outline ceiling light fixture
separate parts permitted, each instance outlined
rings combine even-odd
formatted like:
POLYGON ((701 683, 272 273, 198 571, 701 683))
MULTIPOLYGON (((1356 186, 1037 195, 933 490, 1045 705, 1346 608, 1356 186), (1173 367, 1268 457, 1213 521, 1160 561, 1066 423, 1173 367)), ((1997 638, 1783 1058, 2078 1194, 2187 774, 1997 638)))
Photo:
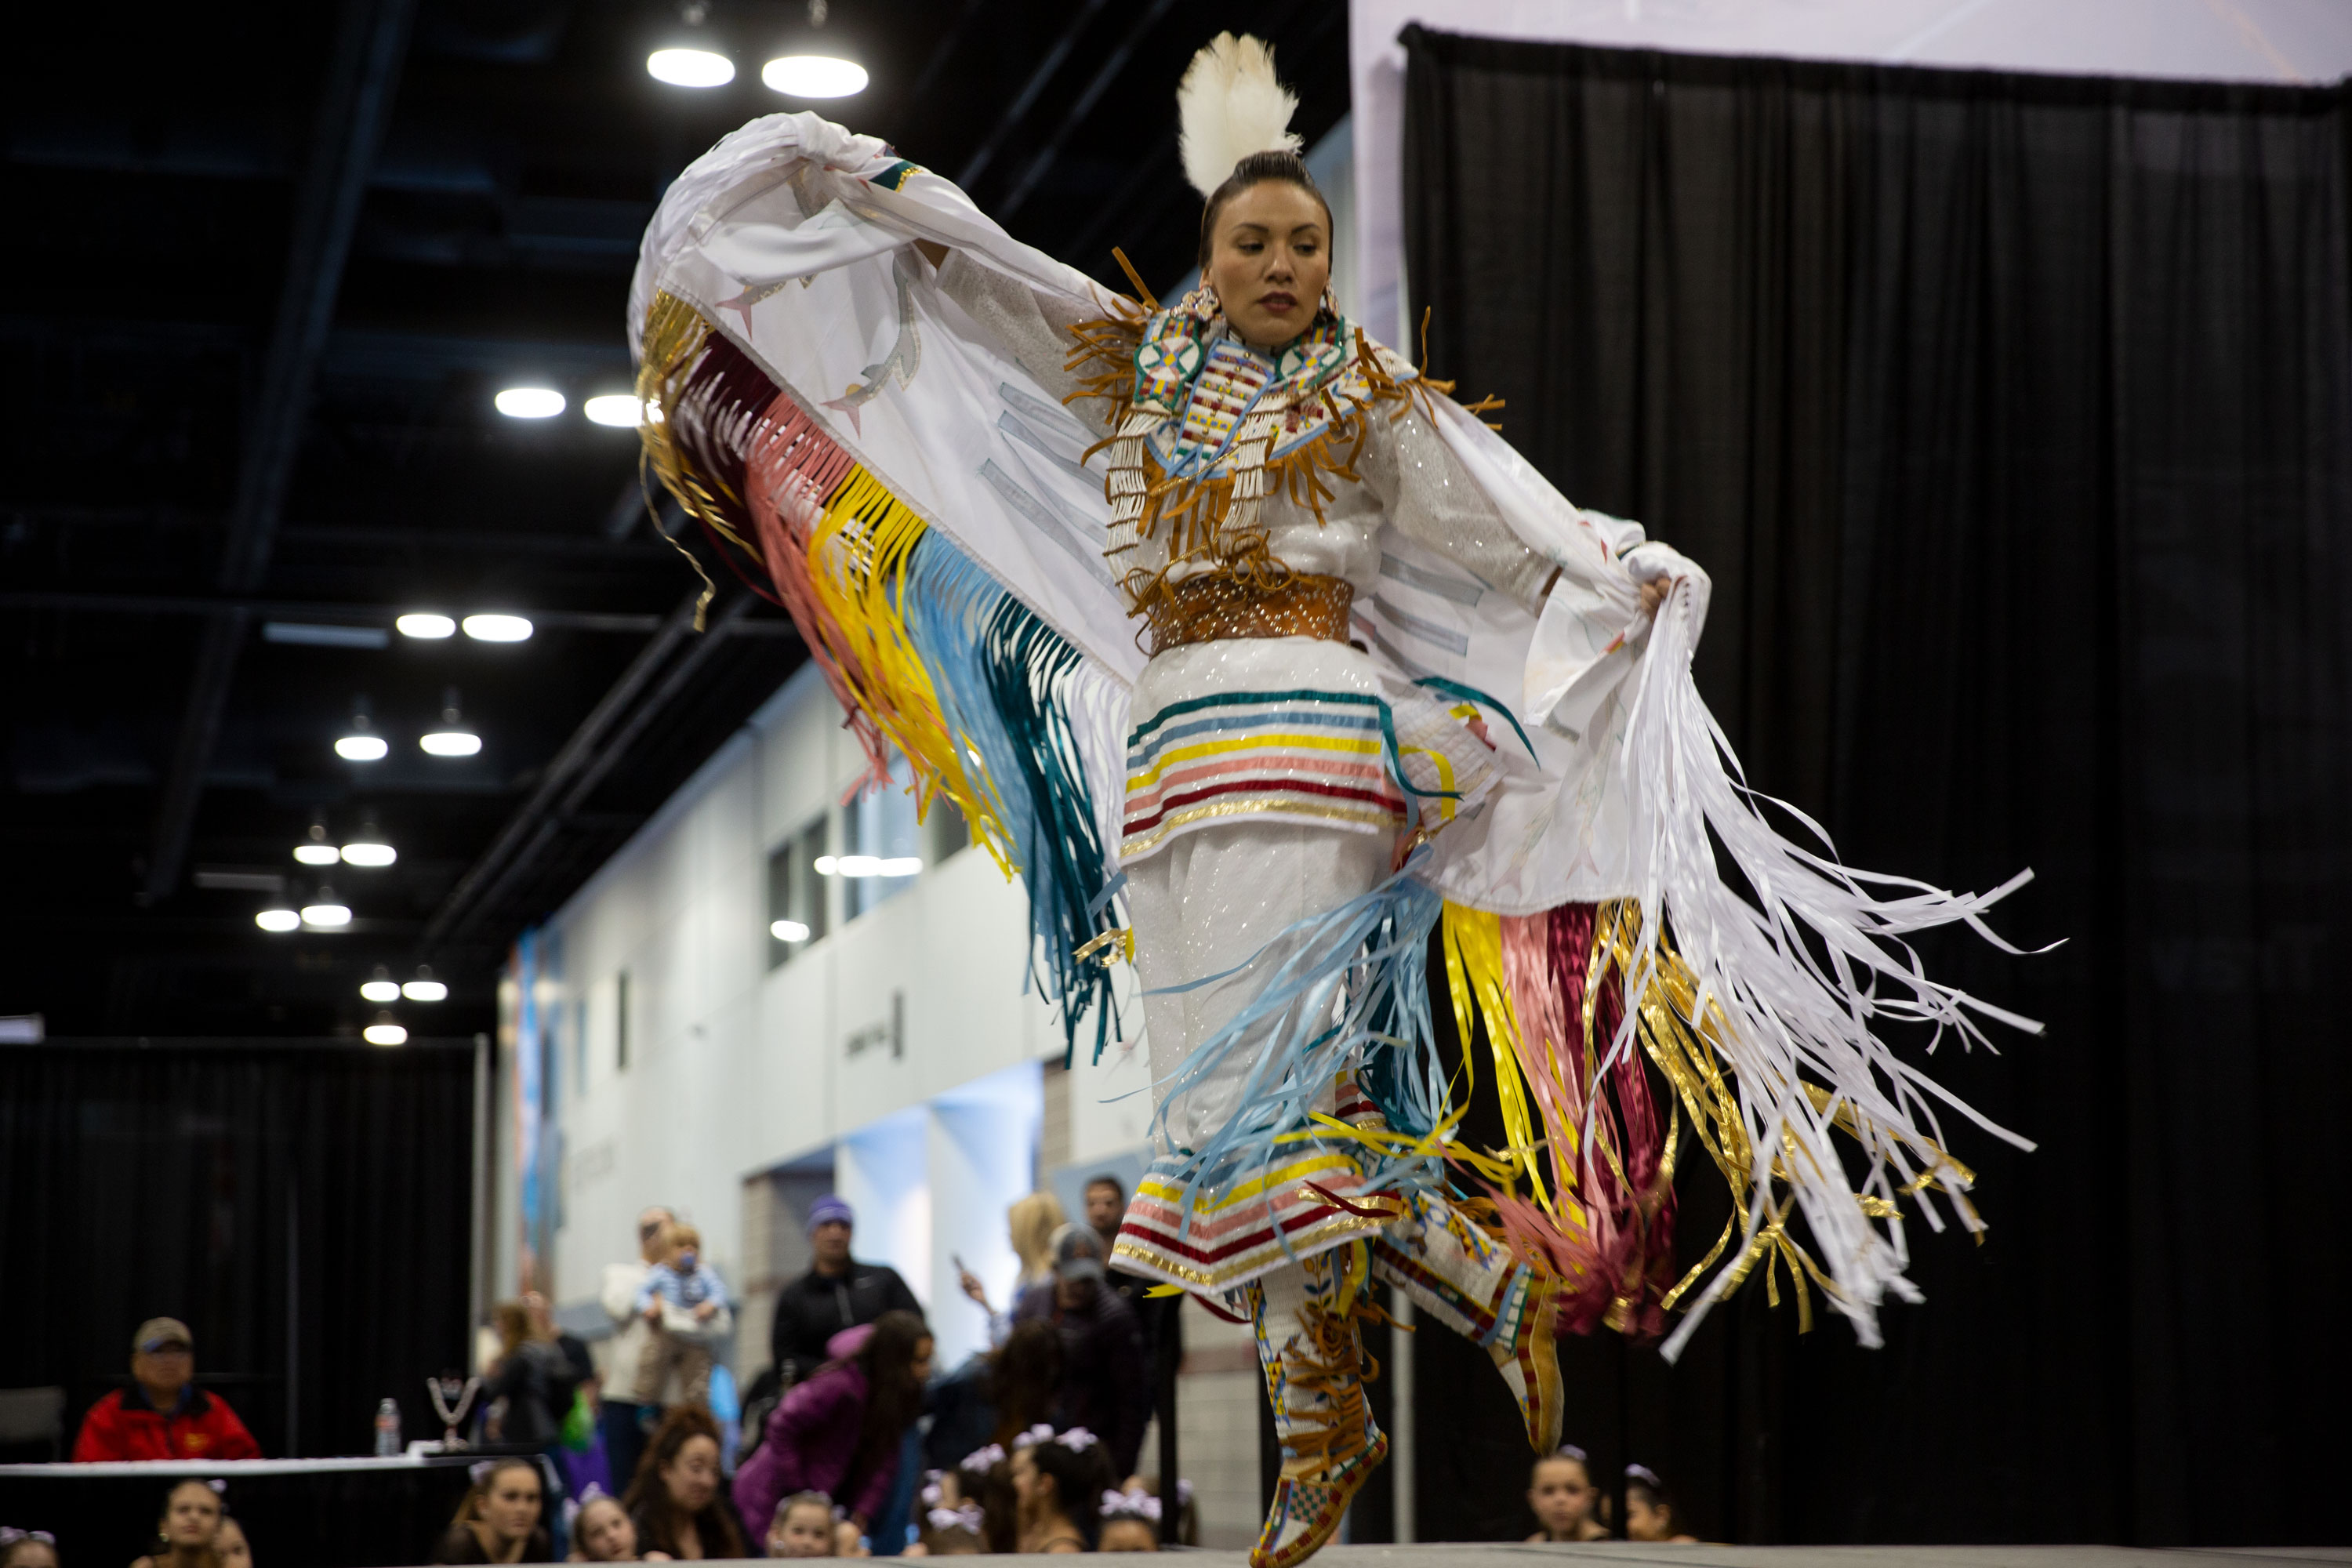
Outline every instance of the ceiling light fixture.
POLYGON ((389 1011, 378 1012, 376 1020, 362 1030, 362 1037, 369 1044, 383 1047, 394 1047, 404 1044, 408 1037, 408 1031, 396 1021, 389 1011))
POLYGON ((300 921, 306 926, 320 929, 339 929, 350 925, 353 914, 350 908, 337 900, 331 889, 321 883, 310 902, 304 904, 299 911, 300 921))
POLYGON ((348 761, 365 763, 379 761, 386 755, 389 747, 383 738, 373 732, 371 716, 364 698, 356 703, 349 730, 333 743, 337 754, 348 761))
POLYGON ((373 976, 360 986, 360 993, 363 999, 375 1003, 387 1003, 396 1001, 401 997, 401 985, 391 979, 387 967, 380 964, 375 967, 373 976))
POLYGON ((852 855, 838 858, 835 863, 838 875, 849 878, 865 878, 879 875, 882 863, 879 858, 866 855, 852 855))
POLYGON ((518 386, 502 389, 494 396, 494 405, 500 414, 512 418, 535 420, 550 418, 562 414, 566 405, 566 399, 561 392, 551 388, 530 386, 518 386))
POLYGON ((865 68, 848 60, 828 56, 801 55, 770 59, 761 69, 762 83, 780 94, 808 99, 827 99, 852 96, 864 90, 870 79, 865 68))
POLYGON ((635 395, 628 394, 611 394, 592 396, 583 404, 583 411, 591 422, 605 426, 633 428, 644 423, 644 405, 635 395))
POLYGON ((779 920, 772 922, 770 927, 771 934, 778 940, 791 944, 807 941, 811 934, 811 928, 803 922, 789 920, 779 920))
POLYGON ((839 862, 835 857, 828 855, 816 857, 813 862, 813 868, 821 876, 833 876, 837 873, 839 862))
POLYGON ((887 878, 901 878, 918 874, 924 864, 919 857, 883 858, 877 864, 877 874, 887 878))
POLYGON ((341 858, 340 850, 327 840, 327 831, 322 814, 310 826, 308 840, 296 846, 292 854, 300 864, 315 866, 338 864, 341 858))
POLYGON ((433 977, 433 972, 429 966, 419 965, 415 978, 401 985, 401 994, 409 1000, 423 1003, 439 1003, 446 998, 448 988, 446 984, 433 977))
POLYGON ((706 49, 672 47, 655 50, 648 56, 646 64, 648 74, 666 84, 692 89, 709 89, 728 85, 733 79, 736 70, 728 57, 706 49))
POLYGON ((446 689, 441 717, 442 729, 421 735, 419 742, 421 749, 430 754, 449 757, 475 756, 481 749, 481 737, 465 727, 460 710, 457 689, 451 687, 446 689))
POLYGON ((294 910, 278 904, 257 911, 254 922, 263 931, 276 934, 293 931, 301 925, 301 916, 294 910))
POLYGON ((393 865, 397 859, 397 851, 384 840, 380 830, 373 819, 365 821, 360 833, 354 840, 341 847, 341 857, 344 862, 356 867, 373 868, 393 865))
POLYGON ((506 614, 477 614, 465 616, 461 626, 467 636, 477 640, 495 642, 518 642, 529 639, 533 634, 533 625, 527 617, 506 614))
POLYGON ((401 615, 395 621, 395 627, 404 637, 419 639, 439 639, 450 637, 457 631, 457 622, 451 617, 442 614, 419 612, 401 615))

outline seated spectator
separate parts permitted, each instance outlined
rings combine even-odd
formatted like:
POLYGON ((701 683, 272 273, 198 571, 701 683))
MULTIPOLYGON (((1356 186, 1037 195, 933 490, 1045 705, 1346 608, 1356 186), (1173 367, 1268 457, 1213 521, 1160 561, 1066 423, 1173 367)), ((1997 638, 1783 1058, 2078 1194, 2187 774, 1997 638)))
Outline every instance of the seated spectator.
POLYGON ((77 1462, 131 1460, 236 1460, 261 1458, 259 1447, 226 1402, 194 1385, 193 1339, 185 1324, 173 1318, 154 1318, 142 1324, 133 1338, 131 1363, 133 1386, 104 1395, 85 1414, 71 1457, 77 1462))
POLYGON ((641 1549, 685 1561, 745 1557, 751 1554, 745 1533, 722 1485, 719 1433, 710 1414, 696 1406, 681 1405, 670 1411, 654 1433, 624 1501, 632 1517, 641 1549))
POLYGON ((1610 1533, 1595 1516, 1598 1493, 1591 1479, 1586 1451, 1570 1444, 1534 1462, 1526 1498, 1541 1528, 1527 1540, 1531 1542, 1586 1542, 1610 1539, 1610 1533))
POLYGON ((1110 1479, 1098 1440, 1084 1427, 1075 1427, 1056 1435, 1041 1428, 1020 1439, 1012 1456, 1010 1472, 1018 1510, 1018 1552, 1024 1553, 1079 1552, 1093 1550, 1093 1537, 1098 1527, 1098 1498, 1110 1479))
POLYGON ((613 1562, 670 1561, 666 1553, 656 1552, 640 1558, 635 1524, 620 1501, 592 1484, 571 1514, 572 1548, 567 1560, 573 1562, 613 1562))
POLYGON ((934 1471, 919 1493, 923 1510, 919 1541, 908 1549, 910 1553, 925 1556, 974 1554, 986 1552, 984 1511, 977 1502, 965 1500, 961 1494, 961 1479, 955 1472, 934 1471))
POLYGON ((1008 1237, 1021 1266, 1004 1312, 999 1313, 989 1301, 983 1282, 959 1264, 960 1286, 965 1295, 982 1308, 988 1317, 992 1346, 1003 1344, 1024 1301, 1033 1293, 1049 1291, 1053 1279, 1052 1238, 1067 1221, 1058 1200, 1050 1193, 1038 1191, 1017 1199, 1008 1209, 1008 1237))
POLYGON ((50 1531, 37 1530, 27 1531, 13 1527, 0 1527, 0 1568, 60 1568, 54 1536, 50 1531))
POLYGON ((641 1402, 657 1399, 663 1384, 673 1373, 678 1377, 679 1397, 686 1403, 706 1406, 714 1356, 704 1336, 711 1331, 710 1324, 730 1306, 722 1279, 702 1257, 699 1231, 690 1225, 674 1224, 667 1232, 667 1250, 662 1261, 649 1269, 635 1298, 635 1309, 657 1332, 640 1360, 636 1394, 641 1402))
POLYGON ((1087 1428, 1108 1444, 1113 1477, 1133 1474, 1152 1402, 1139 1323, 1124 1300, 1108 1287, 1100 1238, 1087 1226, 1065 1225, 1055 1239, 1055 1284, 1052 1292, 1032 1293, 1018 1313, 1024 1321, 1050 1321, 1059 1332, 1063 1346, 1063 1373, 1057 1426, 1087 1428))
POLYGON ((903 1438, 920 1415, 934 1342, 921 1317, 912 1312, 892 1310, 869 1326, 838 1334, 829 1348, 835 1356, 790 1391, 772 1413, 759 1449, 738 1471, 733 1487, 738 1506, 749 1519, 772 1518, 776 1500, 790 1493, 813 1490, 839 1500, 861 1534, 869 1530, 892 1495, 903 1438))
POLYGON ((1655 1542, 1696 1542, 1696 1536, 1682 1532, 1670 1493, 1657 1473, 1643 1465, 1633 1464, 1626 1468, 1626 1538, 1631 1541, 1655 1542))
POLYGON ((131 1568, 221 1568, 215 1542, 224 1516, 221 1485, 216 1482, 193 1479, 178 1481, 166 1492, 163 1510, 158 1523, 156 1551, 135 1561, 131 1568))
POLYGON ((253 1568, 253 1556, 248 1540, 240 1523, 236 1518, 224 1515, 215 1539, 215 1551, 221 1568, 253 1568))
POLYGON ((778 1502, 766 1540, 766 1555, 771 1558, 805 1558, 835 1555, 835 1519, 831 1499, 820 1491, 797 1491, 778 1502))
POLYGON ((774 1366, 785 1389, 810 1374, 829 1358, 829 1340, 845 1330, 875 1322, 885 1311, 902 1310, 919 1316, 922 1307, 902 1278, 888 1266, 858 1262, 851 1255, 855 1218, 851 1205, 830 1194, 813 1204, 808 1223, 813 1258, 810 1271, 780 1289, 771 1333, 774 1366))
POLYGON ((975 1357, 950 1377, 931 1385, 929 1404, 932 1424, 923 1441, 929 1463, 943 1470, 954 1466, 961 1457, 988 1443, 1003 1445, 1038 1423, 1051 1421, 1056 1412, 1062 1377, 1062 1348, 1059 1331, 1049 1322, 1034 1320, 1022 1323, 993 1350, 975 1357))
POLYGON ((433 1560, 436 1564, 478 1564, 554 1562, 551 1539, 542 1519, 544 1502, 541 1472, 538 1461, 522 1456, 483 1460, 472 1468, 472 1484, 462 1500, 433 1560))
POLYGON ((1016 1552, 1019 1537, 1019 1502, 1013 1487, 1010 1464, 1005 1447, 992 1443, 965 1457, 942 1482, 950 1507, 967 1501, 982 1508, 984 1551, 992 1554, 1009 1554, 1016 1552))
POLYGON ((1100 1522, 1097 1550, 1104 1552, 1158 1552, 1161 1508, 1159 1498, 1140 1488, 1127 1491, 1107 1490, 1101 1496, 1099 1509, 1100 1522))

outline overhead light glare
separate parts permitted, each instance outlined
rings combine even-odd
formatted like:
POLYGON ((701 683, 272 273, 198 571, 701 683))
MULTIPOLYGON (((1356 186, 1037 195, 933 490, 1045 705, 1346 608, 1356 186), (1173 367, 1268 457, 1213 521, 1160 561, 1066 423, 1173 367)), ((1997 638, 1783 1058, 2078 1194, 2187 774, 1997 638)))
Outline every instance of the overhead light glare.
POLYGON ((887 878, 901 878, 915 875, 921 870, 923 863, 919 857, 896 857, 883 858, 878 862, 877 874, 887 878))
POLYGON ((451 616, 436 613, 408 613, 396 617, 395 627, 403 636, 419 639, 440 639, 451 637, 457 631, 457 623, 451 616))
POLYGON ((420 978, 404 984, 400 988, 400 994, 410 1001, 424 1003, 437 1003, 445 1000, 447 994, 446 984, 433 979, 420 978))
POLYGON ((531 622, 524 616, 503 614, 478 614, 466 616, 462 624, 466 636, 477 640, 495 642, 520 642, 531 637, 534 629, 531 622))
POLYGON ((343 845, 341 849, 341 860, 353 866, 371 868, 389 866, 396 862, 397 853, 394 847, 379 841, 363 840, 343 845))
POLYGON ((374 979, 362 984, 359 991, 363 999, 375 1003, 387 1003, 400 1000, 403 989, 398 983, 384 979, 374 979))
POLYGON ((444 731, 426 733, 420 737, 419 747, 428 753, 439 756, 461 757, 476 755, 482 748, 479 735, 466 731, 444 731))
POLYGON ((583 405, 583 412, 591 421, 601 426, 633 428, 643 423, 644 404, 633 395, 612 394, 589 397, 583 405))
POLYGON ((654 50, 646 58, 647 74, 667 84, 693 89, 709 89, 728 85, 734 78, 734 64, 726 57, 709 50, 675 47, 654 50))
POLYGON ((297 846, 293 851, 295 858, 301 864, 314 866, 337 864, 342 858, 338 848, 331 844, 305 843, 297 846))
POLYGON ((284 933, 297 930, 301 923, 301 916, 290 908, 275 907, 257 911, 254 922, 263 931, 274 933, 284 933))
POLYGON ((408 1031, 393 1018, 389 1013, 380 1013, 375 1022, 363 1028, 362 1037, 371 1046, 394 1047, 404 1044, 408 1037, 408 1031))
POLYGON ((789 920, 779 920, 772 922, 770 927, 771 934, 778 940, 791 944, 807 941, 811 934, 811 928, 803 922, 789 920))
POLYGON ((339 929, 349 925, 353 915, 348 906, 329 900, 323 894, 320 901, 303 906, 299 912, 301 924, 322 929, 339 929))
POLYGON ((335 753, 346 760, 363 763, 382 760, 388 752, 387 743, 379 736, 363 732, 355 732, 340 737, 334 743, 335 753))
POLYGON ((821 876, 833 876, 838 873, 839 862, 835 857, 826 855, 817 857, 813 862, 814 869, 821 876))
POLYGON ((503 389, 494 397, 494 406, 501 415, 517 419, 546 419, 562 414, 567 402, 560 391, 544 387, 520 386, 503 389))
POLYGON ((778 58, 766 62, 761 76, 765 86, 781 94, 809 99, 826 99, 850 96, 863 91, 870 79, 866 69, 851 61, 833 57, 805 55, 778 58))
POLYGON ((866 878, 880 874, 881 861, 879 858, 866 855, 852 855, 838 858, 835 863, 838 874, 849 878, 866 878))

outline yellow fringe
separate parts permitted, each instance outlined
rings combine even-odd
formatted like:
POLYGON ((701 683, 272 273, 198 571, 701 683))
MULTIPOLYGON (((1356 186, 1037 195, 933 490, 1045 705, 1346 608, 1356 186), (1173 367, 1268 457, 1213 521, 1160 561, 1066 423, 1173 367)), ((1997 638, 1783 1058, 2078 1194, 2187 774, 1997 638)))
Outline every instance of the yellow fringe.
POLYGON ((1444 905, 1442 920, 1446 973, 1454 1014, 1467 1068, 1473 1034, 1472 1005, 1486 1024, 1506 1132, 1511 1144, 1505 1156, 1525 1174, 1538 1203, 1557 1220, 1559 1214, 1538 1158, 1545 1146, 1536 1134, 1530 1091, 1518 1063, 1517 1046, 1522 1035, 1502 965, 1499 916, 1448 901, 1444 905))

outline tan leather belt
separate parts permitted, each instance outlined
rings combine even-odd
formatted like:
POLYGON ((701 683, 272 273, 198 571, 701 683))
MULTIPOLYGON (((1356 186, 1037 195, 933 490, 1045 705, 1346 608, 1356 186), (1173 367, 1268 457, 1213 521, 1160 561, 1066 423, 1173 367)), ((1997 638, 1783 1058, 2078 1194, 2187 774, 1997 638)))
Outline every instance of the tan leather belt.
POLYGON ((1154 655, 1178 647, 1223 639, 1302 637, 1347 642, 1353 588, 1344 578, 1296 573, 1275 588, 1261 588, 1244 579, 1220 574, 1168 584, 1143 608, 1154 655))

